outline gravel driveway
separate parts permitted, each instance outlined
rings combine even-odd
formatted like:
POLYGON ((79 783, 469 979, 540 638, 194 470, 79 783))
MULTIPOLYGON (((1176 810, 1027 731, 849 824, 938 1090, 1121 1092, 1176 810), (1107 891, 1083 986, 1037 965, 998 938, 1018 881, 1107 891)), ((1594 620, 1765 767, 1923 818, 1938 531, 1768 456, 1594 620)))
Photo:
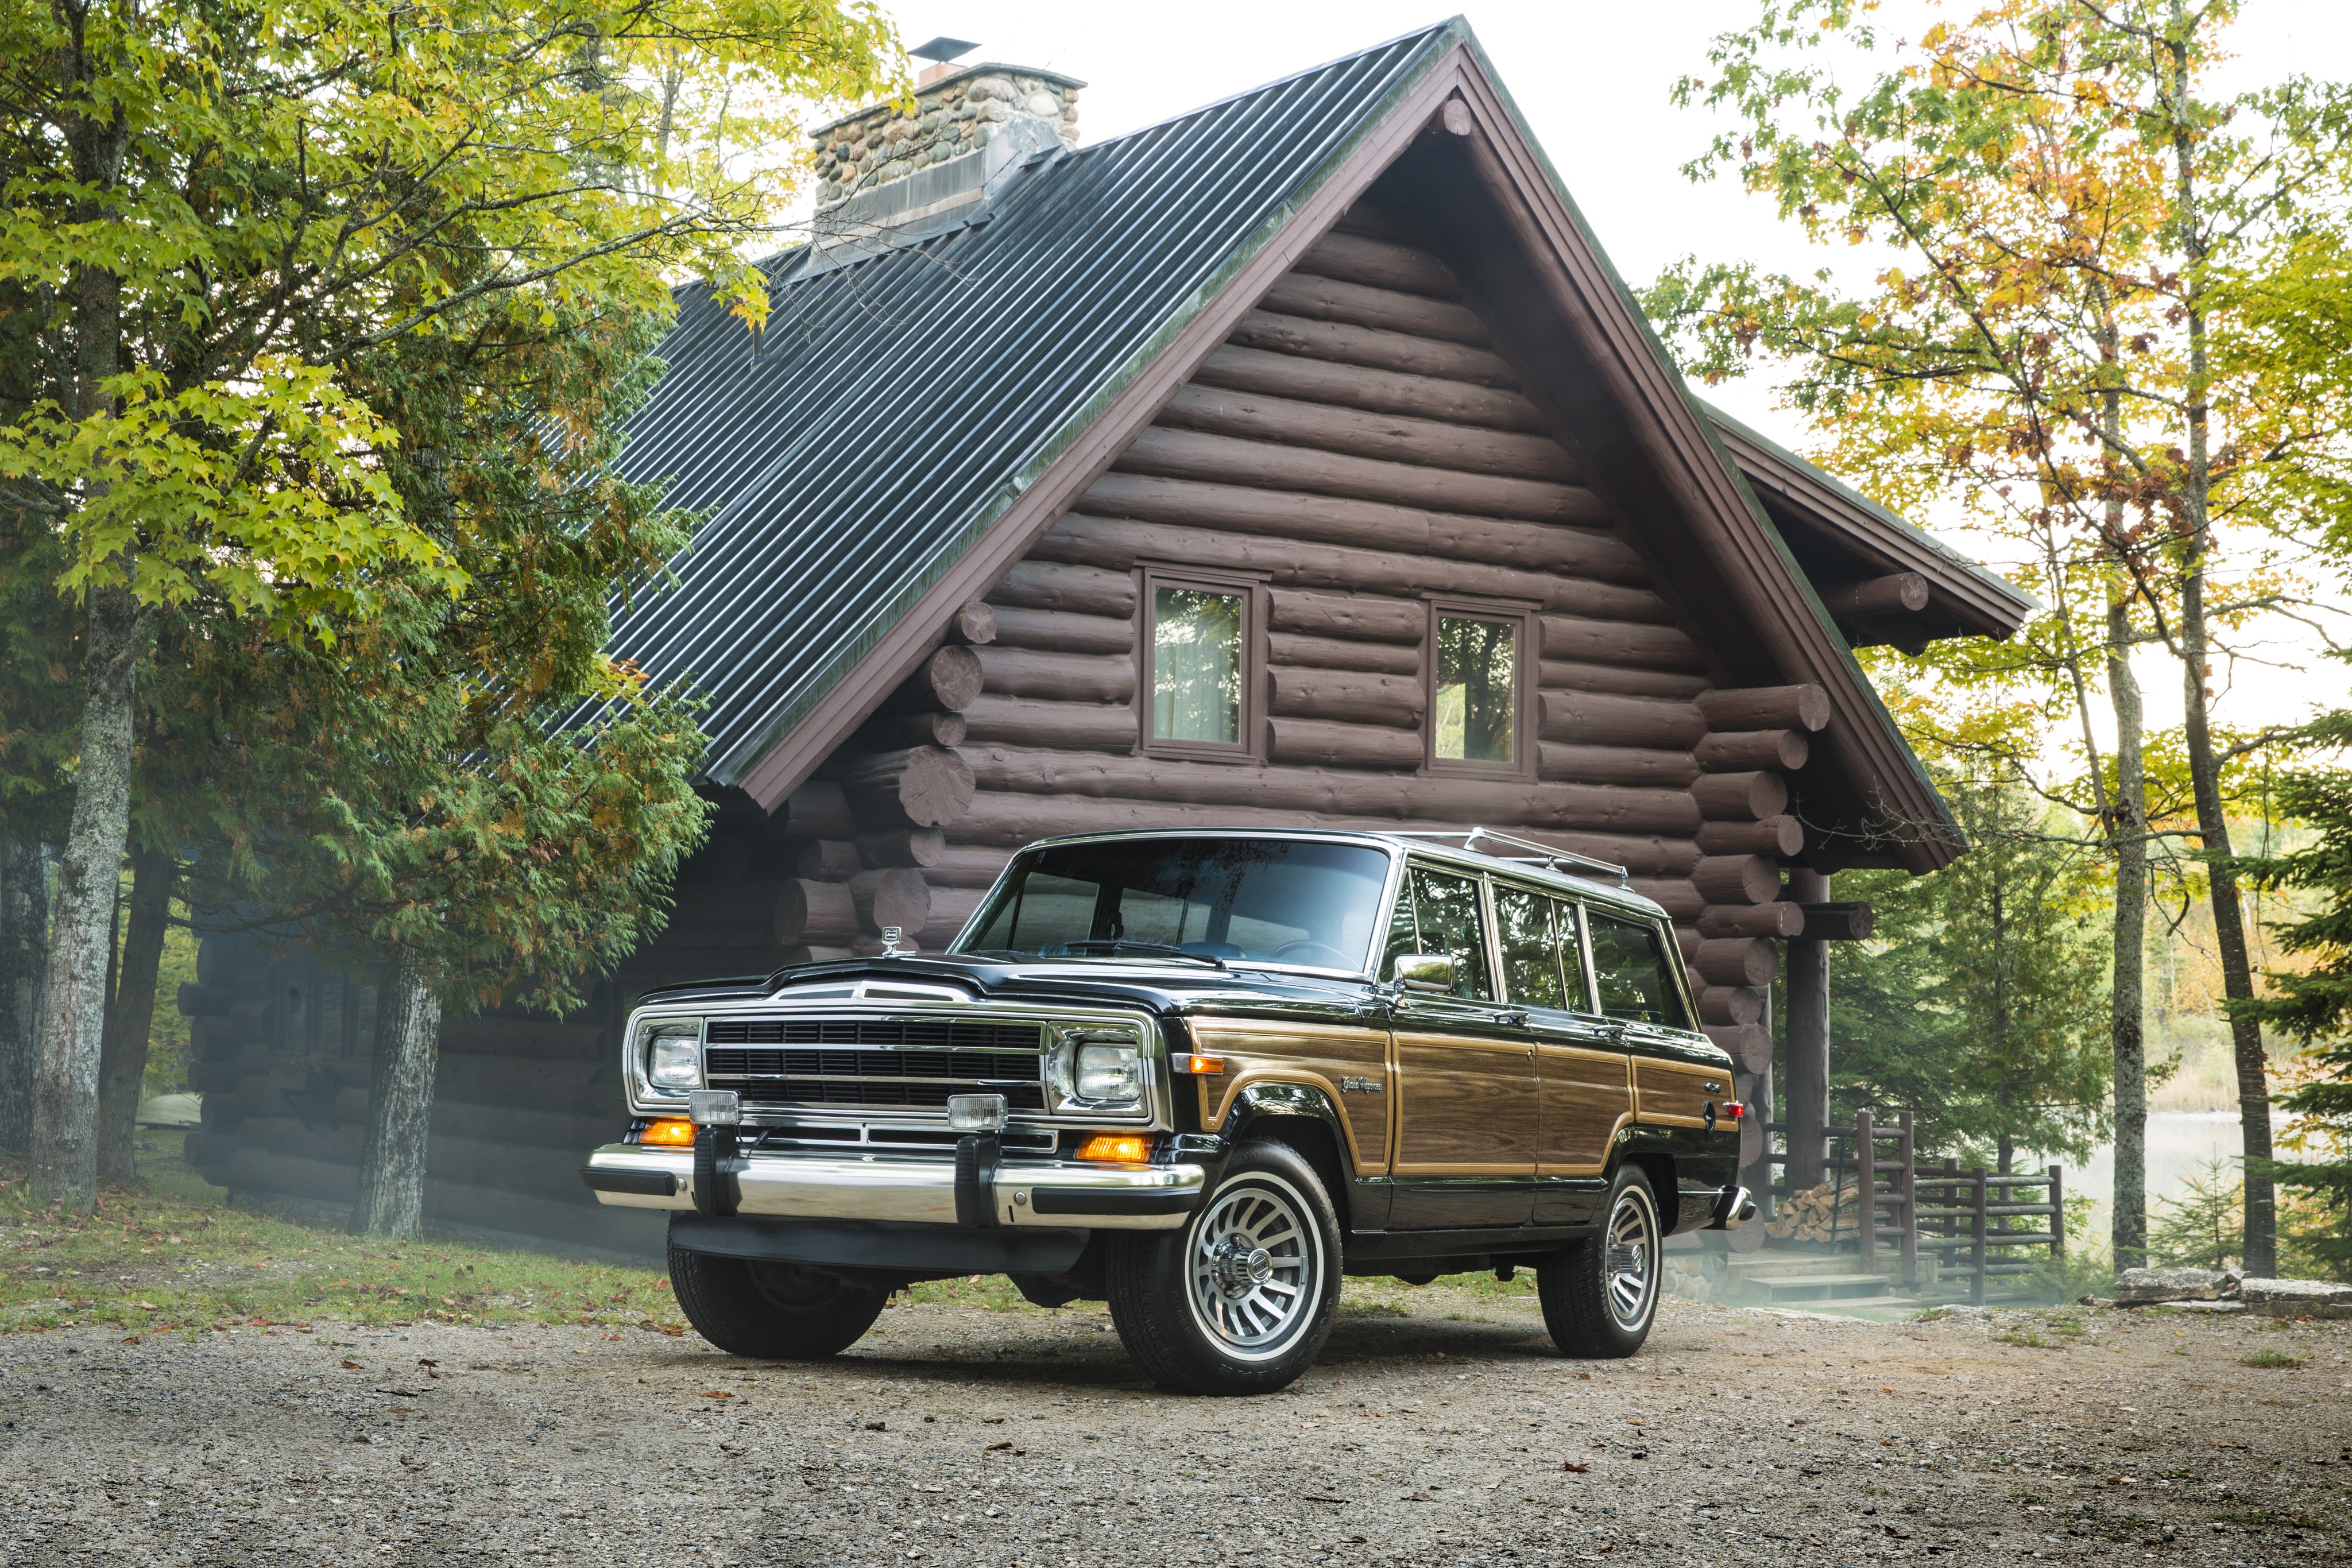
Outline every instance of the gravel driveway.
POLYGON ((251 1328, 146 1340, 79 1330, 0 1339, 0 1544, 12 1563, 437 1563, 1087 1565, 1342 1563, 1858 1563, 1873 1560, 2284 1563, 2352 1561, 2352 1323, 2279 1327, 2243 1318, 2073 1309, 1885 1324, 1668 1303, 1648 1350, 1628 1364, 1573 1364, 1553 1356, 1530 1305, 1447 1291, 1357 1287, 1320 1367, 1285 1394, 1244 1402, 1169 1398, 1135 1376, 1099 1309, 1013 1312, 898 1304, 850 1355, 814 1368, 736 1363, 688 1338, 579 1330, 251 1328))

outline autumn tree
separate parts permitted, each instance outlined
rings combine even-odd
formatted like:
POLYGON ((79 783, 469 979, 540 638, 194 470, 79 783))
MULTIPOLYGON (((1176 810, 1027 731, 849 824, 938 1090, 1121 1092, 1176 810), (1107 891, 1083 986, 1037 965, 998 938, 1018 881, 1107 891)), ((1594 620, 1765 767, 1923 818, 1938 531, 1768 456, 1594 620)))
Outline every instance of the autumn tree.
POLYGON ((868 0, 426 0, 389 9, 336 0, 58 0, 0 9, 0 110, 11 220, 0 233, 0 336, 15 358, 0 385, 0 501, 37 522, 59 552, 53 588, 77 605, 80 622, 71 794, 47 967, 35 1131, 35 1186, 80 1207, 91 1202, 107 936, 130 816, 137 684, 166 611, 292 651, 399 611, 390 594, 462 593, 466 570, 417 518, 386 463, 399 429, 352 379, 357 362, 482 308, 535 321, 583 298, 608 315, 662 315, 675 278, 696 276, 756 324, 766 299, 747 247, 770 231, 799 171, 768 151, 796 147, 803 101, 871 95, 897 68, 892 28, 868 0))
MULTIPOLYGON (((1763 359, 1786 374, 1789 402, 1822 434, 1822 459, 1915 513, 1941 504, 2024 543, 2052 613, 2015 656, 1961 648, 1929 665, 1965 683, 1996 662, 2072 706, 2083 752, 2079 797, 2115 866, 2110 1031, 2116 1097, 2116 1252, 2126 1263, 2145 1252, 2144 923, 2151 844, 2146 735, 2131 653, 2151 639, 2169 649, 2184 670, 2186 777, 2231 998, 2251 997, 2252 979, 2227 824, 2230 762, 2253 741, 2216 727, 2210 671, 2231 632, 2293 599, 2275 547, 2315 528, 2277 476, 2343 444, 2339 409, 2325 398, 2283 398, 2254 371, 2243 283, 2296 268, 2301 237, 2336 210, 2347 186, 2344 93, 2301 80, 2224 104, 2206 97, 2202 78, 2234 13, 2233 0, 1998 0, 1940 19, 1911 45, 1890 47, 1853 0, 1789 0, 1713 44, 1711 78, 1679 90, 1740 122, 1690 167, 1696 178, 1728 170, 1820 242, 1851 246, 1874 262, 1866 286, 1773 275, 1744 264, 1685 263, 1660 277, 1646 303, 1696 374, 1720 379, 1763 359), (2104 692, 2119 740, 2113 758, 2101 755, 2092 707, 2104 692), (1867 78, 1849 91, 1837 67, 1857 53, 1867 78)), ((2248 1157, 2269 1154, 2269 1099, 2259 1033, 2242 1015, 2233 1023, 2248 1157)), ((2271 1194, 2259 1176, 2247 1182, 2249 1262, 2267 1264, 2271 1194)))

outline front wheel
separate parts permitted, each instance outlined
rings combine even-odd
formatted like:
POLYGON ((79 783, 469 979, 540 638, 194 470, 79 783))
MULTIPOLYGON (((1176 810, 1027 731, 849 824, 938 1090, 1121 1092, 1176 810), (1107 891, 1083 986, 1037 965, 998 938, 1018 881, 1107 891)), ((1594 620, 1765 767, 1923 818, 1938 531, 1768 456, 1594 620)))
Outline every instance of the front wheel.
POLYGON ((871 1326, 887 1301, 887 1291, 851 1284, 838 1277, 793 1263, 735 1259, 684 1250, 673 1245, 668 1249, 669 1276, 678 1305, 691 1324, 709 1343, 731 1354, 762 1360, 802 1361, 827 1358, 855 1343, 871 1326))
POLYGON ((1598 1359, 1629 1357, 1642 1347, 1654 1322, 1662 1274, 1661 1248, 1664 1233, 1651 1186, 1637 1167, 1622 1166, 1612 1188, 1601 1234, 1551 1255, 1538 1266, 1538 1290, 1546 1325, 1558 1348, 1570 1357, 1598 1359))
POLYGON ((1237 1150, 1220 1183, 1181 1230, 1123 1235, 1114 1241, 1108 1257, 1108 1292, 1114 1322, 1128 1351, 1160 1385, 1176 1392, 1218 1396, 1260 1394, 1281 1389, 1311 1366, 1331 1328, 1339 1290, 1341 1242, 1336 1211, 1319 1177, 1305 1157, 1279 1144, 1252 1143, 1237 1150))

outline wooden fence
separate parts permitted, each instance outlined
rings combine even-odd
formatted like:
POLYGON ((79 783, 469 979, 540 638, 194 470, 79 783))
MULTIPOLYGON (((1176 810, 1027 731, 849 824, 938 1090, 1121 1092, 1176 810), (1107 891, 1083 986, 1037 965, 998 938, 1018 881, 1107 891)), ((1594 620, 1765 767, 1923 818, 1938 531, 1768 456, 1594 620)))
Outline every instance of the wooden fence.
POLYGON ((2065 1249, 2063 1166, 2053 1164, 2036 1173, 1992 1175, 1980 1166, 1964 1172, 1948 1157, 1941 1168, 1916 1175, 1918 1225, 1926 1233, 1916 1243, 1921 1249, 1939 1253, 1947 1269, 1960 1261, 1969 1270, 1970 1302, 1984 1304, 1989 1278, 2027 1273, 2042 1260, 2019 1254, 2016 1249, 2039 1249, 2051 1259, 2063 1258, 2065 1249), (2042 1188, 2041 1202, 2021 1200, 2033 1188, 2042 1188))

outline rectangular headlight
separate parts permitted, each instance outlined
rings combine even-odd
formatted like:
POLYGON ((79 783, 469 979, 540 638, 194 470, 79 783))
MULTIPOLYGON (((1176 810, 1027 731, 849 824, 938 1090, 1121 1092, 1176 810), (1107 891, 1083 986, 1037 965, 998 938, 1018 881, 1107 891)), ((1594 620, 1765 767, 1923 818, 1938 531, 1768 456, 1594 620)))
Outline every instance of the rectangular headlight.
POLYGON ((653 1088, 676 1092, 689 1091, 701 1086, 699 1051, 701 1028, 700 1019, 653 1019, 640 1027, 640 1059, 646 1082, 653 1088))
POLYGON ((1132 1044, 1082 1044, 1077 1048, 1074 1082, 1077 1098, 1097 1103, 1133 1101, 1140 1096, 1139 1051, 1132 1044))
POLYGON ((1048 1060, 1048 1071, 1054 1086, 1063 1099, 1095 1109, 1127 1110, 1140 1108, 1144 1093, 1143 1042, 1135 1028, 1112 1025, 1073 1024, 1055 1027, 1055 1041, 1048 1060))

